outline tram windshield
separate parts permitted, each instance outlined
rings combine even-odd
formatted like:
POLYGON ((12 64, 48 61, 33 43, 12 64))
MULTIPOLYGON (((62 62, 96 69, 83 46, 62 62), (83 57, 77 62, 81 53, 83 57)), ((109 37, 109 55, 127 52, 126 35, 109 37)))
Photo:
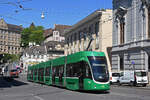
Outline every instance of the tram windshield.
POLYGON ((109 76, 107 66, 106 58, 105 57, 95 56, 89 56, 88 58, 91 65, 92 70, 94 79, 96 81, 102 82, 106 82, 109 81, 109 76))

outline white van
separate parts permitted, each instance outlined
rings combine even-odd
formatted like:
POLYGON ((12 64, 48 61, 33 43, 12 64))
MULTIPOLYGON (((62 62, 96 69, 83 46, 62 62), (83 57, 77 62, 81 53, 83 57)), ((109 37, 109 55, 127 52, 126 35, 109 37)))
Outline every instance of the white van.
POLYGON ((125 71, 120 73, 119 82, 120 86, 122 84, 127 84, 134 85, 135 86, 141 84, 139 85, 146 86, 148 83, 148 79, 147 72, 142 70, 138 70, 134 71, 125 71))
POLYGON ((118 72, 111 72, 110 75, 110 84, 117 83, 119 79, 120 75, 120 73, 118 72))

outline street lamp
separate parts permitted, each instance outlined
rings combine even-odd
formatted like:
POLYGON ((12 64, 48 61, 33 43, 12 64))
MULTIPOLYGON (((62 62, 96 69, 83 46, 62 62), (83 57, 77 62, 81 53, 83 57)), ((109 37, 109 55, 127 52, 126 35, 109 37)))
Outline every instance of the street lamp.
POLYGON ((45 18, 44 13, 45 12, 42 12, 41 17, 43 20, 45 18))
POLYGON ((41 16, 42 20, 43 19, 45 18, 45 14, 49 13, 46 11, 42 11, 41 16))

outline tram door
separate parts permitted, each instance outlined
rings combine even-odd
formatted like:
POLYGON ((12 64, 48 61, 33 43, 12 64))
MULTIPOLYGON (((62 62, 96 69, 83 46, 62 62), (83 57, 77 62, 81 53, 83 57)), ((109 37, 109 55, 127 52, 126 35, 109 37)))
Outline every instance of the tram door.
POLYGON ((80 62, 79 67, 80 65, 79 70, 79 88, 82 89, 83 89, 83 83, 84 85, 83 81, 85 74, 85 68, 84 64, 85 66, 84 62, 80 62))
POLYGON ((63 67, 62 65, 59 69, 59 83, 61 87, 63 82, 63 81, 62 77, 63 79, 63 67))
POLYGON ((55 84, 55 79, 56 73, 56 69, 57 68, 53 67, 52 72, 52 84, 55 84))

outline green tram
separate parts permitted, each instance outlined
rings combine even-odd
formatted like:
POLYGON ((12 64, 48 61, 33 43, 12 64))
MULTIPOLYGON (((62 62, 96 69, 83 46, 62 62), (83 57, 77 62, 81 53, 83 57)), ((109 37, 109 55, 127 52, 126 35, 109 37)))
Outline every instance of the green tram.
POLYGON ((110 89, 109 78, 109 74, 107 66, 107 62, 105 56, 106 55, 102 52, 85 51, 81 51, 70 55, 58 58, 45 62, 43 62, 39 64, 31 66, 30 65, 28 69, 27 80, 30 81, 40 83, 48 85, 53 85, 68 88, 66 89, 77 90, 100 90, 105 91, 110 89))

